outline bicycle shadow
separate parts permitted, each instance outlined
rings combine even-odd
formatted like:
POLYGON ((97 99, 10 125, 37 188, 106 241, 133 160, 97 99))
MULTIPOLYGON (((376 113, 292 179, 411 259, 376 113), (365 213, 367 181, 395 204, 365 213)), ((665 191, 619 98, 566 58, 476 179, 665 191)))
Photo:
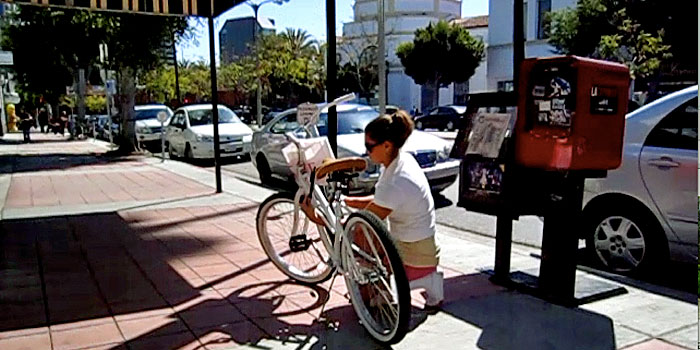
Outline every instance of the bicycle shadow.
POLYGON ((202 300, 191 305, 174 306, 178 312, 171 315, 168 323, 121 344, 131 349, 174 349, 198 344, 202 347, 233 348, 244 345, 262 348, 289 348, 321 350, 336 349, 407 349, 440 347, 451 348, 470 348, 502 350, 517 349, 616 349, 612 321, 607 317, 580 309, 560 307, 526 295, 504 289, 489 283, 487 275, 477 273, 450 278, 445 281, 446 299, 442 311, 435 315, 429 315, 418 308, 413 309, 410 329, 403 341, 391 347, 377 343, 360 324, 353 308, 334 290, 329 291, 320 286, 306 286, 287 280, 254 283, 223 293, 224 297, 202 300), (322 319, 316 318, 322 305, 330 302, 322 319))

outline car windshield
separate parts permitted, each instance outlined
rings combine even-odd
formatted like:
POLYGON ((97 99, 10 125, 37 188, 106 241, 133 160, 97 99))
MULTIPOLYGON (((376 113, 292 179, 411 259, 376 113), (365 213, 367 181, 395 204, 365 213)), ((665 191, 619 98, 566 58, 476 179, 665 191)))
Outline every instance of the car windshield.
MULTIPOLYGON (((190 125, 193 126, 212 124, 213 117, 212 116, 212 109, 199 109, 197 110, 190 110, 189 113, 190 125)), ((219 115, 219 123, 241 123, 241 121, 235 113, 229 109, 225 107, 218 107, 219 115)))
POLYGON ((134 120, 138 120, 157 119, 157 117, 158 113, 163 112, 165 112, 169 118, 172 114, 169 109, 165 108, 152 109, 148 108, 150 109, 135 110, 134 116, 134 120))
MULTIPOLYGON (((338 135, 349 134, 364 133, 364 130, 367 124, 374 119, 379 116, 378 112, 372 109, 358 111, 357 110, 342 112, 338 112, 338 135)), ((328 132, 328 117, 327 113, 322 113, 319 122, 317 125, 320 136, 326 136, 328 132)))

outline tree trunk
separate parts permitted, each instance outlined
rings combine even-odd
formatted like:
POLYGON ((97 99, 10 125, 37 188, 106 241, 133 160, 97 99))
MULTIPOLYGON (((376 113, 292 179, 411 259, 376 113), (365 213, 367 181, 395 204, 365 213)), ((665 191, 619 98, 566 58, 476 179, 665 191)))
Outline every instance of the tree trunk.
POLYGON ((120 92, 119 97, 121 120, 120 141, 119 152, 124 154, 133 152, 135 148, 134 142, 135 138, 135 124, 133 121, 136 89, 135 76, 135 71, 129 67, 125 67, 120 70, 119 79, 120 92))
POLYGON ((439 106, 439 83, 437 79, 434 80, 434 81, 430 83, 432 91, 433 91, 432 98, 432 104, 431 108, 439 106))
POLYGON ((85 98, 86 92, 86 84, 85 69, 78 69, 77 88, 77 98, 78 116, 78 120, 85 120, 86 108, 85 98))

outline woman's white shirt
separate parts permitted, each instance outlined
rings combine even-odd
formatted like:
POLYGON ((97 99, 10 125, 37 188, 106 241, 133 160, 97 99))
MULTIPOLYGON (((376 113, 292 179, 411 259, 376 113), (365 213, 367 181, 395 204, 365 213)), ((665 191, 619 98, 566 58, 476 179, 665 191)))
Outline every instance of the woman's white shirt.
POLYGON ((393 210, 388 217, 391 235, 397 239, 406 242, 413 242, 425 239, 435 235, 436 229, 434 204, 429 184, 422 170, 415 159, 411 154, 400 152, 388 167, 383 169, 375 188, 374 202, 378 205, 393 210))

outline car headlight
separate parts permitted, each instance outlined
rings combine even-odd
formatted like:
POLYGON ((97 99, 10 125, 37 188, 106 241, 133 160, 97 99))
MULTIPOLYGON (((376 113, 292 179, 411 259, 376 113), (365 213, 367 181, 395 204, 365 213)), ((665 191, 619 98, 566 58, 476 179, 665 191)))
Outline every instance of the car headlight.
POLYGON ((213 136, 204 135, 198 134, 195 135, 197 141, 200 142, 213 142, 213 136))
POLYGON ((242 139, 242 142, 247 143, 251 142, 252 140, 252 135, 244 135, 242 139))
POLYGON ((451 151, 452 146, 448 144, 447 144, 440 150, 438 150, 437 155, 437 159, 439 162, 443 162, 449 159, 449 155, 451 151))
POLYGON ((150 128, 146 127, 138 127, 136 131, 141 134, 147 134, 151 133, 151 132, 150 128))

